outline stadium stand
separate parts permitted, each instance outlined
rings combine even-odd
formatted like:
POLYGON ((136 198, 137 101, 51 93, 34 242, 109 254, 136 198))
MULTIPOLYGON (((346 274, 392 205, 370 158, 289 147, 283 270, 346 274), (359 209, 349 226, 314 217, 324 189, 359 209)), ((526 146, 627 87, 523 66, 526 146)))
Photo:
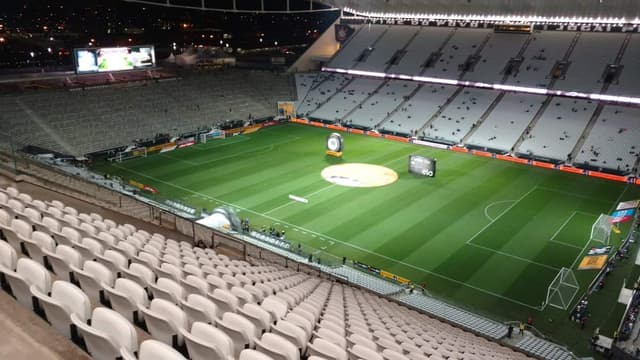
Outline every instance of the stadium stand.
POLYGON ((367 25, 361 27, 350 39, 345 45, 340 52, 337 53, 329 63, 328 66, 338 68, 354 68, 360 64, 368 61, 369 56, 373 53, 374 45, 379 38, 386 32, 389 26, 375 25, 367 25))
POLYGON ((627 96, 640 96, 640 84, 636 81, 640 76, 640 69, 635 65, 640 63, 640 37, 636 34, 631 35, 623 56, 619 65, 621 67, 620 72, 614 82, 610 84, 607 94, 627 96))
MULTIPOLYGON (((418 75, 423 71, 424 67, 428 60, 433 55, 435 57, 440 49, 447 41, 450 36, 454 33, 453 29, 442 27, 437 27, 433 28, 427 27, 423 27, 413 39, 406 47, 403 53, 398 53, 398 60, 397 64, 391 64, 387 72, 399 74, 418 75)), ((394 31, 395 27, 390 31, 394 31)))
POLYGON ((520 136, 529 128, 531 122, 544 101, 543 96, 512 93, 508 93, 501 100, 489 115, 478 127, 467 140, 467 144, 510 152, 520 136))
POLYGON ((492 83, 500 83, 503 77, 505 76, 504 71, 511 59, 515 58, 523 47, 528 39, 528 35, 518 34, 514 34, 494 33, 483 48, 482 51, 477 59, 471 59, 474 63, 469 70, 464 74, 463 79, 467 80, 492 83))
POLYGON ((418 85, 416 82, 392 80, 385 83, 378 91, 357 107, 349 114, 345 116, 343 122, 369 128, 373 128, 388 116, 406 98, 411 94, 418 85))
POLYGON ((538 31, 534 33, 523 54, 521 63, 505 83, 512 85, 536 87, 546 88, 552 80, 552 71, 556 63, 564 58, 573 40, 577 34, 573 32, 538 31))
POLYGON ((607 65, 613 63, 620 51, 625 37, 614 33, 580 33, 580 36, 568 59, 568 69, 555 83, 554 88, 558 89, 576 91, 578 92, 597 93, 602 89, 603 84, 603 80, 607 65))
POLYGON ((397 51, 400 51, 405 45, 409 43, 410 39, 417 34, 418 30, 414 27, 393 27, 389 28, 376 43, 366 61, 356 64, 355 69, 369 71, 383 71, 390 65, 390 61, 397 51))
POLYGON ((313 78, 313 74, 309 74, 306 79, 299 76, 296 77, 296 82, 300 84, 299 87, 305 88, 305 86, 308 90, 302 94, 298 93, 298 99, 296 111, 302 116, 307 116, 325 102, 338 91, 349 83, 352 79, 352 77, 338 74, 330 74, 326 76, 320 76, 318 81, 309 80, 313 78))
MULTIPOLYGON (((190 308, 182 301, 174 302, 156 298, 148 303, 141 297, 134 296, 140 291, 119 291, 119 297, 131 296, 130 300, 138 304, 140 313, 109 310, 109 302, 114 307, 116 298, 110 299, 114 289, 106 284, 99 298, 85 295, 84 282, 79 289, 29 258, 30 254, 15 250, 10 246, 2 247, 1 273, 10 279, 21 277, 26 285, 35 285, 33 295, 19 292, 28 307, 34 304, 39 307, 39 301, 32 301, 31 296, 51 302, 71 300, 81 304, 90 298, 92 313, 86 306, 73 308, 79 313, 56 313, 56 323, 74 323, 69 338, 78 333, 84 335, 88 350, 94 358, 111 359, 121 354, 127 359, 136 359, 135 352, 139 349, 138 359, 152 358, 149 353, 166 358, 198 358, 203 352, 221 354, 223 358, 299 359, 302 354, 319 355, 332 359, 345 359, 350 354, 381 352, 385 358, 414 359, 463 357, 477 359, 525 359, 525 355, 362 290, 298 272, 259 259, 234 260, 211 249, 204 249, 173 240, 160 233, 151 233, 127 223, 117 223, 98 214, 92 216, 59 201, 39 202, 23 195, 14 188, 0 189, 6 197, 0 205, 4 213, 21 214, 19 203, 26 209, 37 205, 40 215, 51 216, 64 226, 83 233, 79 225, 101 226, 116 238, 114 243, 102 242, 103 247, 119 252, 134 264, 151 272, 159 268, 135 261, 142 253, 159 263, 173 259, 184 272, 190 265, 203 271, 196 277, 204 277, 204 270, 208 271, 203 283, 215 290, 200 295, 216 315, 214 324, 207 316, 191 320, 185 312, 190 308), (118 247, 119 242, 133 245, 135 256, 118 247), (205 334, 214 334, 224 340, 215 340, 205 334), (252 293, 256 296, 238 297, 242 293, 252 293), (223 283, 212 281, 222 274, 223 283), (76 294, 71 298, 61 295, 66 293, 76 294), (158 257, 148 252, 153 247, 158 257), (225 293, 223 303, 218 293, 225 293), (153 343, 155 350, 146 349, 153 343), (139 327, 144 322, 147 328, 139 327), (186 339, 186 347, 181 345, 186 339)), ((14 228, 10 217, 0 217, 3 237, 14 228)), ((145 280, 136 285, 136 276, 127 281, 129 287, 148 287, 145 280)), ((190 300, 198 291, 178 285, 190 300)), ((18 282, 10 281, 7 289, 17 296, 18 282)), ((107 270, 113 279, 128 271, 120 266, 117 273, 107 270)), ((117 278, 116 287, 123 290, 123 278, 117 278)), ((74 246, 78 246, 78 238, 66 238, 74 246)), ((156 273, 162 279, 168 280, 162 272, 156 273)), ((31 219, 30 226, 40 222, 36 219, 31 219)))
POLYGON ((430 118, 441 109, 442 105, 455 93, 455 87, 431 84, 423 84, 413 96, 399 107, 395 111, 382 126, 383 129, 408 134, 414 133, 423 127, 430 118))
POLYGON ((227 71, 186 74, 182 79, 152 83, 142 86, 114 86, 72 91, 56 90, 28 90, 19 94, 0 96, 0 105, 4 109, 0 116, 0 131, 14 135, 18 143, 29 144, 64 153, 80 156, 90 152, 107 149, 128 144, 132 139, 145 138, 156 133, 168 133, 177 134, 212 125, 220 121, 266 117, 274 113, 273 106, 279 100, 295 98, 289 82, 289 77, 262 71, 227 71), (119 136, 111 136, 116 129, 119 136), (93 126, 85 126, 90 121, 93 126))
POLYGON ((525 141, 518 147, 517 152, 552 159, 566 161, 587 125, 593 114, 596 106, 593 102, 566 98, 559 98, 557 97, 552 99, 549 105, 536 124, 525 136, 525 141))
POLYGON ((358 106, 365 100, 374 93, 384 84, 383 80, 364 78, 356 78, 338 92, 335 93, 324 102, 319 108, 309 115, 310 117, 334 122, 343 120, 346 115, 350 113, 350 111, 358 106))
POLYGON ((495 100, 499 93, 494 91, 489 91, 470 88, 464 88, 429 126, 423 131, 422 135, 428 138, 440 141, 455 143, 459 143, 470 130, 476 126, 479 120, 495 100))
POLYGON ((575 157, 574 162, 580 164, 586 164, 594 167, 614 170, 625 173, 635 173, 638 160, 640 156, 640 129, 637 121, 640 116, 640 109, 620 106, 605 106, 586 139, 580 151, 575 157))
POLYGON ((432 66, 427 67, 422 75, 452 79, 458 79, 467 70, 463 64, 471 60, 473 56, 480 52, 491 34, 491 30, 457 28, 452 36, 438 55, 437 61, 434 62, 432 66))

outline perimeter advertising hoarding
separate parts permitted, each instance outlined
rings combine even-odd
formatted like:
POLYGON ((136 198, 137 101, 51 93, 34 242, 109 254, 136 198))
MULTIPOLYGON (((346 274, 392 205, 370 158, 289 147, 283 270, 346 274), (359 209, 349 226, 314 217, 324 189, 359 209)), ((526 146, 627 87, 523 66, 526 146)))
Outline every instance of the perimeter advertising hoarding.
POLYGON ((155 66, 155 54, 153 45, 143 45, 139 46, 122 47, 106 48, 82 48, 74 49, 74 56, 76 68, 76 72, 80 74, 90 73, 109 72, 139 69, 152 68, 155 66))

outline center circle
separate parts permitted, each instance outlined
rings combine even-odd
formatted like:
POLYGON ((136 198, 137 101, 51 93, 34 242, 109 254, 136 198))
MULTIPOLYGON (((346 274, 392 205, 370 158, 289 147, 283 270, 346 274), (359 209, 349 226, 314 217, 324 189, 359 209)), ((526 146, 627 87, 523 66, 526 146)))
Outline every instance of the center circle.
POLYGON ((398 179, 398 175, 395 171, 384 166, 360 163, 348 163, 329 166, 322 170, 321 175, 326 181, 340 186, 365 188, 366 187, 378 187, 387 185, 393 183, 398 179))

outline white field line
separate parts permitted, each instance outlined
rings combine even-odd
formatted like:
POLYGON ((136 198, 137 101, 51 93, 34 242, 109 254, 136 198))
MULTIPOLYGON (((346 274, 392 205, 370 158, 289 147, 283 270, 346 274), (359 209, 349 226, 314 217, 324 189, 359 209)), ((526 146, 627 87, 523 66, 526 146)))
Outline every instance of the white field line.
POLYGON ((175 160, 184 162, 189 164, 193 166, 200 166, 217 161, 224 160, 236 157, 245 154, 257 152, 263 150, 271 150, 275 146, 293 142, 297 140, 301 139, 301 137, 295 137, 287 139, 289 140, 274 143, 263 146, 262 147, 254 148, 244 151, 235 153, 225 156, 219 157, 204 161, 196 162, 185 160, 170 156, 165 153, 161 153, 160 155, 175 160))
MULTIPOLYGON (((209 145, 209 141, 217 141, 215 140, 210 140, 205 144, 199 144, 203 146, 196 146, 195 149, 199 151, 206 151, 220 147, 231 145, 244 142, 249 140, 252 138, 244 136, 243 136, 239 136, 236 138, 242 139, 244 140, 239 140, 222 142, 214 145, 209 145)), ((237 137, 231 137, 233 138, 228 138, 230 139, 234 139, 237 137)))
MULTIPOLYGON (((330 189, 338 185, 334 183, 331 184, 326 186, 316 191, 306 195, 302 196, 304 198, 308 198, 313 196, 328 189, 330 189)), ((292 200, 269 210, 263 213, 264 214, 269 214, 276 211, 281 209, 291 204, 292 204, 296 202, 292 200)), ((381 166, 386 166, 396 161, 404 159, 409 155, 404 155, 381 164, 381 166)), ((413 154, 417 154, 421 151, 418 151, 413 154)))
POLYGON ((171 159, 172 160, 186 163, 193 166, 197 166, 200 164, 192 161, 191 161, 178 158, 170 155, 166 153, 160 153, 159 156, 171 159))
POLYGON ((503 203, 513 202, 517 200, 504 200, 502 201, 498 201, 491 203, 485 207, 484 211, 485 217, 487 217, 490 221, 494 221, 494 219, 490 217, 488 213, 488 209, 495 205, 503 203))
POLYGON ((571 247, 578 249, 582 249, 581 247, 574 245, 555 240, 555 238, 562 230, 572 219, 578 212, 579 211, 573 211, 571 214, 556 231, 553 235, 549 240, 549 242, 551 242, 566 246, 571 247))
POLYGON ((518 204, 521 201, 525 198, 535 190, 537 189, 537 186, 534 186, 527 192, 515 201, 495 218, 492 220, 475 234, 470 238, 466 241, 466 244, 470 244, 473 240, 483 232, 496 221, 518 204))
POLYGON ((294 224, 289 223, 250 209, 241 207, 224 201, 163 180, 129 169, 121 167, 115 163, 113 166, 136 174, 154 181, 168 185, 186 192, 203 196, 228 206, 232 206, 236 208, 271 220, 291 227, 295 231, 300 231, 299 228, 311 234, 326 238, 341 244, 345 246, 353 248, 363 252, 371 254, 387 260, 401 264, 405 266, 446 280, 504 300, 535 310, 540 310, 540 306, 533 306, 494 292, 471 285, 464 282, 399 260, 386 256, 350 243, 339 240, 327 235, 316 232, 294 224))
MULTIPOLYGON (((591 242, 591 241, 592 240, 588 239, 585 244, 581 251, 578 254, 574 261, 569 268, 569 269, 573 269, 576 265, 578 261, 583 255, 585 251, 591 242)), ((616 207, 622 198, 624 194, 627 190, 629 186, 629 184, 627 184, 624 188, 607 213, 611 213, 616 207)))
POLYGON ((600 199, 595 199, 590 196, 576 193, 547 187, 539 186, 538 187, 539 189, 566 195, 574 197, 583 199, 587 199, 598 202, 606 202, 608 205, 608 201, 600 199))
POLYGON ((468 243, 468 245, 469 245, 483 249, 492 252, 508 257, 509 257, 520 260, 524 262, 525 262, 543 267, 551 270, 558 271, 561 269, 542 263, 541 263, 528 259, 511 254, 496 250, 489 247, 472 243, 468 243))

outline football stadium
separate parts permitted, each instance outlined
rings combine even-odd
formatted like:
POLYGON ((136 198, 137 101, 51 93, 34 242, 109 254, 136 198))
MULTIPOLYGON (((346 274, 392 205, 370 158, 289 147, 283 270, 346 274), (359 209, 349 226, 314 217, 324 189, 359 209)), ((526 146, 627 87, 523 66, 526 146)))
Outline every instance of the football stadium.
POLYGON ((423 1, 337 0, 309 1, 97 0, 91 5, 50 5, 47 26, 32 1, 0 13, 0 335, 1 359, 162 359, 319 360, 632 359, 640 356, 640 255, 637 244, 640 236, 640 4, 623 0, 520 1, 484 0, 423 1))

